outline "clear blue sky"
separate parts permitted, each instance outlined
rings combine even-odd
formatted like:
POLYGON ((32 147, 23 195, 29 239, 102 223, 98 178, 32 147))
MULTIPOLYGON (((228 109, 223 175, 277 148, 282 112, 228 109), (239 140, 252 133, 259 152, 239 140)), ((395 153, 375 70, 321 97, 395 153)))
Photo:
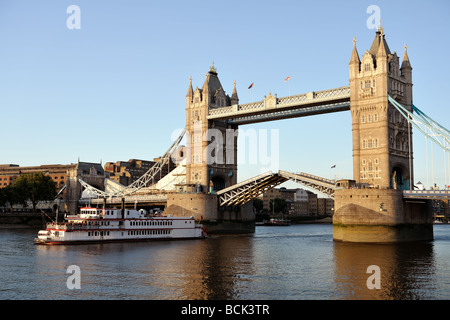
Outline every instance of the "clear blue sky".
MULTIPOLYGON (((414 104, 450 129, 450 104, 447 99, 450 88, 450 41, 450 1, 241 1, 90 1, 74 0, 34 1, 0 0, 0 163, 14 163, 22 166, 61 163, 66 164, 81 161, 104 162, 132 159, 152 159, 163 154, 170 145, 172 133, 185 125, 185 97, 191 75, 195 86, 201 87, 213 59, 225 91, 231 95, 235 79, 240 103, 252 102, 252 92, 246 88, 254 81, 254 99, 259 100, 269 93, 286 96, 290 90, 284 79, 291 74, 291 94, 297 94, 348 85, 349 72, 348 65, 355 36, 360 55, 370 48, 375 31, 366 27, 368 5, 378 5, 381 10, 381 20, 390 49, 403 57, 403 47, 406 42, 413 69, 414 104), (66 27, 67 7, 74 4, 81 8, 81 30, 71 30, 66 27)), ((327 177, 352 177, 351 117, 349 112, 340 113, 243 126, 243 130, 275 129, 279 131, 279 168, 288 171, 303 171, 327 177)), ((426 182, 425 138, 415 129, 414 136, 415 176, 417 181, 426 182)), ((434 147, 434 177, 439 186, 444 184, 444 154, 434 147)), ((239 181, 262 172, 261 166, 244 164, 239 167, 239 181)), ((430 163, 429 180, 432 175, 430 163)))

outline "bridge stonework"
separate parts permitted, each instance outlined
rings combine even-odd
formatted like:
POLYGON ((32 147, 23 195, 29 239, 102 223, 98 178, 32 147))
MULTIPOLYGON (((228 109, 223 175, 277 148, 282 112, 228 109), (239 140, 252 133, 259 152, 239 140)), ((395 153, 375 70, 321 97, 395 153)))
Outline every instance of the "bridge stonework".
POLYGON ((186 181, 183 191, 168 196, 165 213, 175 215, 191 215, 204 224, 210 233, 219 232, 231 232, 235 233, 244 232, 254 232, 254 217, 252 201, 240 206, 228 207, 219 206, 216 193, 221 190, 237 183, 237 151, 238 125, 229 123, 225 120, 208 119, 209 111, 216 109, 237 105, 239 101, 235 83, 231 97, 226 94, 219 80, 217 71, 213 63, 208 72, 202 88, 193 89, 191 78, 186 97, 186 146, 185 150, 186 164, 186 181))
POLYGON ((365 183, 375 187, 388 188, 395 188, 407 190, 413 185, 412 143, 412 131, 408 122, 388 101, 388 94, 411 111, 412 107, 412 70, 405 47, 404 59, 401 66, 396 52, 391 53, 385 38, 383 29, 379 28, 376 33, 375 38, 370 49, 359 59, 355 40, 350 63, 350 108, 352 116, 353 151, 353 176, 357 183, 365 183))
POLYGON ((412 190, 413 182, 412 130, 409 123, 388 101, 389 95, 408 109, 412 111, 412 69, 406 49, 401 66, 396 52, 391 53, 385 38, 384 30, 379 26, 371 47, 360 59, 356 47, 355 39, 349 66, 350 70, 350 109, 352 117, 353 157, 353 171, 354 187, 349 189, 335 189, 335 212, 333 218, 333 238, 337 241, 362 242, 394 242, 433 239, 431 204, 431 200, 415 201, 404 199, 402 190, 412 190))
POLYGON ((177 192, 168 194, 165 213, 175 215, 191 215, 204 224, 210 232, 254 232, 254 215, 251 200, 265 190, 291 178, 322 185, 327 190, 334 188, 335 209, 333 219, 333 238, 337 241, 376 242, 391 242, 433 239, 431 207, 430 200, 405 199, 403 190, 410 190, 414 184, 413 169, 412 131, 409 123, 388 100, 392 98, 412 112, 412 69, 406 48, 401 65, 396 52, 391 53, 382 28, 378 27, 370 49, 360 58, 357 51, 355 40, 349 65, 351 86, 281 98, 273 96, 254 103, 240 105, 235 86, 231 97, 224 92, 214 65, 209 70, 202 88, 193 89, 191 78, 186 98, 186 183, 177 187, 177 192), (330 182, 314 180, 305 175, 295 176, 281 171, 277 174, 264 174, 237 184, 237 125, 350 110, 352 117, 353 163, 353 179, 337 187, 330 182))

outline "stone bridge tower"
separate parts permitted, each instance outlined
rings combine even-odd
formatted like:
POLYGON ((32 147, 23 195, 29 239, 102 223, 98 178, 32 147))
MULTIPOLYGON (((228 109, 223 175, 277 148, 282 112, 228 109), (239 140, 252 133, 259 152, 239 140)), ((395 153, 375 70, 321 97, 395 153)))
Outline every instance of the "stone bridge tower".
POLYGON ((352 117, 353 143, 353 176, 357 183, 364 183, 375 187, 400 189, 409 190, 413 185, 412 136, 411 126, 404 118, 388 101, 388 94, 411 111, 412 97, 412 70, 406 50, 406 44, 403 60, 401 66, 396 52, 391 53, 382 28, 378 27, 376 34, 370 49, 360 58, 357 51, 355 39, 350 62, 350 83, 351 97, 350 106, 352 117))
POLYGON ((354 179, 358 183, 365 184, 372 188, 336 188, 335 193, 335 209, 333 217, 333 239, 337 241, 385 243, 411 241, 429 241, 433 239, 433 221, 431 201, 418 200, 414 201, 403 197, 403 190, 410 189, 413 184, 412 135, 410 125, 388 100, 389 95, 410 111, 412 107, 412 70, 405 46, 405 53, 400 67, 398 54, 390 52, 383 29, 379 26, 371 47, 360 59, 356 48, 355 39, 350 62, 350 108, 352 116, 353 144, 353 161, 354 179))
POLYGON ((216 192, 237 183, 237 125, 229 125, 226 120, 208 120, 208 114, 210 109, 222 107, 231 107, 237 105, 239 101, 235 83, 231 97, 226 94, 219 80, 217 71, 213 64, 209 69, 202 87, 194 90, 191 78, 186 98, 186 146, 184 150, 184 155, 186 159, 186 184, 178 186, 178 192, 168 195, 165 213, 176 216, 192 216, 197 220, 211 233, 242 233, 254 232, 255 227, 254 220, 253 205, 251 201, 241 206, 231 207, 220 207, 216 192))
POLYGON ((237 183, 237 126, 228 125, 226 121, 211 121, 207 119, 209 109, 213 108, 230 106, 238 104, 239 100, 236 90, 236 84, 234 84, 234 89, 231 97, 226 94, 219 80, 217 71, 213 63, 208 72, 202 88, 197 88, 193 90, 191 78, 186 98, 186 118, 187 148, 186 185, 194 185, 204 193, 212 193, 237 183))

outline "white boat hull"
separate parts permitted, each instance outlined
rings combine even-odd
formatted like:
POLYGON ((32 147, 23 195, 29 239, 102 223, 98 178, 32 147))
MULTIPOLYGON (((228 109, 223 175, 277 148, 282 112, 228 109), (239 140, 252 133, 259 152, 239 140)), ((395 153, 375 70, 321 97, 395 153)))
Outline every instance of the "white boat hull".
POLYGON ((65 223, 48 223, 46 229, 38 232, 38 236, 35 240, 35 244, 55 245, 60 244, 76 244, 91 243, 114 242, 162 240, 193 239, 200 239, 206 237, 206 232, 202 225, 196 223, 192 217, 173 217, 149 216, 140 211, 132 210, 108 209, 83 208, 80 215, 66 217, 65 223))

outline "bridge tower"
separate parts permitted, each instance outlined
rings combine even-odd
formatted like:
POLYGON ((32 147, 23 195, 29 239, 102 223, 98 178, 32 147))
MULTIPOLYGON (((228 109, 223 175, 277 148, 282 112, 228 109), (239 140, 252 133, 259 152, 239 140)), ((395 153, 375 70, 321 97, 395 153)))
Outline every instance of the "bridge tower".
POLYGON ((200 220, 210 233, 241 233, 254 232, 254 220, 253 205, 251 201, 243 205, 225 207, 219 205, 217 191, 236 184, 237 180, 237 149, 238 125, 229 124, 226 120, 212 120, 207 118, 210 110, 216 108, 230 107, 238 104, 239 100, 235 83, 231 97, 226 94, 219 80, 217 70, 213 63, 208 72, 202 87, 194 90, 191 78, 186 96, 186 146, 185 150, 186 164, 186 183, 177 187, 178 192, 168 195, 165 213, 175 215, 194 216, 195 220, 200 220))
POLYGON ((213 64, 206 75, 206 78, 201 89, 197 87, 194 91, 191 78, 186 98, 186 117, 187 147, 186 184, 191 185, 195 185, 205 193, 214 193, 224 188, 237 183, 237 125, 234 126, 227 124, 226 120, 207 120, 209 109, 224 107, 233 105, 237 105, 239 101, 236 89, 236 83, 234 83, 234 89, 231 97, 226 94, 219 80, 217 70, 213 64))
POLYGON ((355 40, 349 65, 350 69, 350 89, 351 93, 350 106, 352 117, 353 143, 353 176, 357 183, 363 183, 376 187, 409 190, 413 185, 412 129, 409 123, 388 101, 388 94, 411 111, 412 97, 412 69, 405 46, 405 50, 401 66, 396 52, 391 53, 382 28, 379 26, 370 49, 360 59, 356 47, 356 40, 355 40))
POLYGON ((407 120, 389 103, 388 96, 392 97, 411 112, 412 106, 412 69, 406 49, 401 66, 396 52, 391 53, 385 38, 384 30, 379 26, 370 49, 360 58, 357 51, 355 39, 349 64, 350 74, 350 107, 352 118, 353 160, 353 177, 359 188, 335 188, 335 209, 333 217, 333 239, 337 241, 360 242, 397 242, 433 239, 432 210, 431 201, 411 201, 403 197, 403 190, 409 190, 413 184, 412 130, 407 120))

